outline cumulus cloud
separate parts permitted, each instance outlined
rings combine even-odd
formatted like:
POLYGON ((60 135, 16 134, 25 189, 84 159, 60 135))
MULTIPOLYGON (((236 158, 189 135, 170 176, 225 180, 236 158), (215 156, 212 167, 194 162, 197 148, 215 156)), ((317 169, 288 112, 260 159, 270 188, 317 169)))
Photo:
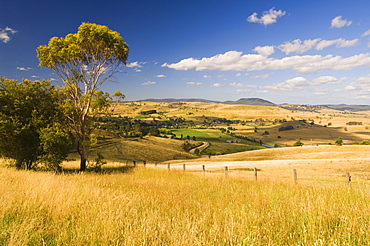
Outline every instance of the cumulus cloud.
POLYGON ((265 11, 263 12, 261 17, 259 19, 257 13, 254 13, 250 16, 247 19, 248 22, 257 23, 261 24, 265 26, 275 23, 278 20, 276 19, 283 16, 287 13, 284 11, 280 10, 276 10, 273 8, 269 9, 271 10, 265 11))
POLYGON ((338 16, 334 18, 331 22, 331 28, 341 28, 345 26, 350 26, 352 23, 352 21, 344 20, 342 16, 338 16))
POLYGON ((234 87, 244 87, 245 85, 241 83, 240 83, 232 82, 234 83, 230 83, 229 86, 234 87))
POLYGON ((208 75, 204 75, 203 78, 208 79, 212 77, 208 75))
POLYGON ((179 70, 185 70, 194 69, 198 71, 210 70, 229 71, 258 71, 266 69, 271 70, 277 70, 292 69, 301 74, 307 74, 319 71, 324 69, 343 70, 348 70, 356 67, 365 66, 370 66, 370 53, 364 53, 344 58, 340 56, 326 55, 327 56, 315 55, 292 56, 279 59, 271 58, 255 54, 242 54, 242 52, 234 51, 229 51, 223 54, 219 54, 212 57, 199 59, 190 58, 182 60, 178 63, 168 64, 166 63, 161 66, 179 70))
POLYGON ((370 93, 370 78, 369 76, 365 76, 363 77, 359 77, 354 79, 354 81, 348 84, 345 88, 345 90, 352 92, 363 93, 370 93))
POLYGON ((134 68, 134 71, 137 72, 141 72, 143 70, 136 68, 134 68))
POLYGON ((140 64, 137 60, 136 62, 132 62, 126 65, 126 66, 130 68, 137 67, 142 67, 142 65, 140 65, 140 64))
POLYGON ((214 87, 224 87, 224 85, 222 85, 219 83, 215 83, 211 86, 214 87))
POLYGON ((253 51, 254 51, 258 53, 263 56, 269 56, 275 52, 274 50, 274 46, 258 46, 253 49, 253 51))
POLYGON ((187 82, 187 85, 192 86, 198 86, 202 85, 202 83, 196 82, 187 82))
POLYGON ((265 74, 261 75, 252 76, 249 78, 256 79, 260 79, 258 78, 263 79, 269 78, 270 75, 268 74, 265 74))
POLYGON ((152 85, 156 84, 156 82, 148 81, 143 83, 141 84, 146 86, 147 85, 152 85))
POLYGON ((289 91, 302 89, 309 86, 316 86, 329 85, 341 83, 347 79, 346 77, 339 79, 335 77, 331 76, 322 76, 314 79, 310 81, 305 78, 301 76, 299 76, 294 78, 286 80, 283 82, 276 83, 272 85, 264 86, 260 87, 262 88, 271 90, 284 91, 289 91))
POLYGON ((302 53, 311 49, 315 46, 316 46, 320 39, 307 40, 301 41, 300 39, 296 39, 291 42, 287 42, 278 46, 277 48, 284 52, 285 54, 296 53, 302 53))
POLYGON ((17 33, 17 31, 11 28, 7 27, 3 29, 1 27, 0 30, 0 42, 1 40, 4 44, 5 43, 9 42, 11 38, 9 37, 12 35, 16 33, 17 33))
POLYGON ((370 35, 370 29, 366 31, 362 34, 362 38, 363 37, 370 35))
POLYGON ((156 75, 155 77, 159 78, 163 78, 167 76, 163 75, 156 75))
POLYGON ((28 71, 32 69, 31 67, 26 67, 28 68, 22 67, 17 67, 18 70, 23 71, 28 71))

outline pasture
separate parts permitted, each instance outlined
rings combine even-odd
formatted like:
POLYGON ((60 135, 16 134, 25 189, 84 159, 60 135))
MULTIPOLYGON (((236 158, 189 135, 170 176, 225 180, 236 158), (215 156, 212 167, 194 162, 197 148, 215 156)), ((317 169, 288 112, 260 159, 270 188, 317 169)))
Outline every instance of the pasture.
MULTIPOLYGON (((182 150, 183 140, 154 137, 116 139, 109 136, 92 148, 92 154, 101 153, 108 162, 99 173, 90 172, 78 173, 78 160, 62 163, 64 173, 26 171, 10 169, 3 159, 0 164, 0 245, 366 245, 370 244, 370 198, 370 160, 368 156, 370 146, 348 145, 368 138, 368 126, 370 122, 366 114, 347 113, 331 110, 316 112, 295 111, 274 107, 227 105, 208 103, 163 103, 133 102, 118 105, 116 115, 127 116, 143 120, 156 120, 164 121, 173 116, 186 118, 200 124, 206 119, 217 119, 254 120, 263 118, 264 124, 256 123, 221 125, 234 128, 233 133, 259 139, 266 143, 289 146, 299 138, 308 145, 332 143, 340 136, 346 140, 344 146, 287 147, 249 151, 244 150, 258 149, 259 145, 241 139, 240 143, 225 143, 236 138, 215 129, 172 129, 178 138, 181 134, 212 143, 206 150, 225 154, 208 157, 197 157, 182 150), (156 109, 158 114, 142 117, 139 112, 156 109), (291 124, 295 130, 277 131, 280 127, 291 124), (301 120, 312 121, 316 121, 314 126, 303 125, 301 120), (363 125, 346 125, 351 121, 361 121, 363 125), (352 179, 349 186, 346 180, 346 173, 350 173, 352 179), (298 173, 297 183, 293 179, 293 169, 298 173), (258 169, 258 179, 254 175, 253 168, 258 169), (135 168, 132 164, 134 160, 138 162, 135 168), (145 168, 142 161, 147 161, 145 168), (226 175, 225 166, 229 169, 226 175)), ((70 159, 78 159, 77 153, 71 153, 70 159)))
MULTIPOLYGON (((81 174, 75 173, 55 174, 46 172, 18 171, 0 166, 0 183, 0 220, 0 245, 200 245, 366 245, 370 243, 369 181, 364 178, 358 178, 355 173, 368 172, 366 162, 359 166, 353 160, 367 155, 369 149, 343 149, 341 156, 337 156, 337 160, 322 166, 313 160, 326 160, 329 156, 328 149, 302 148, 272 149, 226 155, 202 162, 193 163, 194 169, 204 162, 208 165, 226 162, 232 167, 227 178, 221 173, 209 171, 204 176, 198 172, 184 171, 175 168, 170 170, 154 166, 140 167, 102 174, 88 173, 81 174), (315 180, 308 182, 301 176, 297 184, 275 171, 288 168, 298 168, 299 175, 303 174, 302 170, 311 170, 318 167, 317 176, 322 182, 315 180), (348 170, 356 177, 351 188, 346 184, 343 178, 337 177, 329 182, 328 177, 348 170), (240 167, 252 167, 265 161, 274 161, 267 165, 259 165, 261 177, 256 182, 252 177, 252 172, 240 167), (241 166, 235 161, 248 158, 252 163, 241 166), (289 160, 300 166, 289 166, 289 160)), ((339 150, 332 150, 331 154, 339 154, 339 150)))

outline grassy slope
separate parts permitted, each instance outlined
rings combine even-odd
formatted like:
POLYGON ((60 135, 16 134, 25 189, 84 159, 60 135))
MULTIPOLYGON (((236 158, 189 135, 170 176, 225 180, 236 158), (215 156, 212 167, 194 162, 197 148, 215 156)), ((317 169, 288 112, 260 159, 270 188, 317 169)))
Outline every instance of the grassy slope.
POLYGON ((148 169, 136 169, 128 173, 120 173, 107 175, 91 174, 61 175, 13 170, 0 167, 0 222, 0 245, 235 245, 368 245, 370 241, 370 216, 368 192, 369 188, 368 183, 362 183, 355 189, 347 189, 339 183, 329 186, 294 185, 280 181, 255 182, 236 178, 211 177, 148 169))
MULTIPOLYGON (((97 147, 92 148, 91 159, 94 159, 97 152, 100 152, 107 160, 123 162, 127 161, 137 161, 160 162, 168 160, 177 159, 188 159, 195 158, 195 156, 184 151, 181 146, 183 143, 182 141, 167 139, 156 137, 146 137, 142 139, 137 138, 135 139, 117 139, 104 141, 97 147)), ((70 157, 71 158, 79 159, 77 153, 73 153, 70 157)))

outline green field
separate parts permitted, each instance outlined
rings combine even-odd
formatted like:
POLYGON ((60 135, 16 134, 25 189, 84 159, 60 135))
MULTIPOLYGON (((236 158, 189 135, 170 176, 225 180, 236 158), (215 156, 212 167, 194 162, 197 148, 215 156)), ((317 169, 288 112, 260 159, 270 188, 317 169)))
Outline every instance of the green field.
POLYGON ((177 129, 171 131, 179 138, 182 134, 184 139, 189 135, 191 140, 194 135, 197 141, 209 142, 211 144, 208 148, 201 152, 201 154, 206 155, 217 155, 233 153, 238 152, 259 149, 265 148, 264 147, 256 143, 240 139, 235 138, 231 136, 221 133, 221 131, 216 129, 177 129), (228 139, 230 141, 238 141, 232 143, 228 142, 227 143, 228 139))

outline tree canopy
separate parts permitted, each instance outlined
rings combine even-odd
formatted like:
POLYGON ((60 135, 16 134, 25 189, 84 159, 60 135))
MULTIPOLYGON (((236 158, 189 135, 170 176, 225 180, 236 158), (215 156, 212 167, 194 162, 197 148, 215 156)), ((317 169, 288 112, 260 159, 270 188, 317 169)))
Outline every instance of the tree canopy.
POLYGON ((14 159, 18 168, 22 168, 31 169, 41 162, 54 169, 58 167, 60 163, 67 155, 70 148, 70 138, 66 129, 62 123, 63 119, 59 102, 60 94, 58 90, 50 85, 49 81, 42 80, 38 81, 24 80, 21 82, 0 77, 0 117, 0 154, 5 157, 14 159), (51 143, 55 137, 58 137, 58 143, 51 143))
MULTIPOLYGON (((56 72, 65 84, 64 90, 66 98, 65 102, 68 109, 66 115, 69 120, 69 125, 75 137, 77 150, 81 157, 80 170, 84 171, 86 168, 88 142, 91 131, 91 116, 97 114, 107 108, 109 95, 98 91, 101 85, 108 80, 126 64, 128 53, 128 46, 118 32, 110 30, 108 27, 90 23, 82 23, 75 34, 69 34, 64 38, 52 37, 47 46, 39 46, 37 49, 37 56, 40 62, 39 66, 46 67, 56 72)), ((123 98, 122 93, 116 92, 113 96, 117 98, 123 98)))

